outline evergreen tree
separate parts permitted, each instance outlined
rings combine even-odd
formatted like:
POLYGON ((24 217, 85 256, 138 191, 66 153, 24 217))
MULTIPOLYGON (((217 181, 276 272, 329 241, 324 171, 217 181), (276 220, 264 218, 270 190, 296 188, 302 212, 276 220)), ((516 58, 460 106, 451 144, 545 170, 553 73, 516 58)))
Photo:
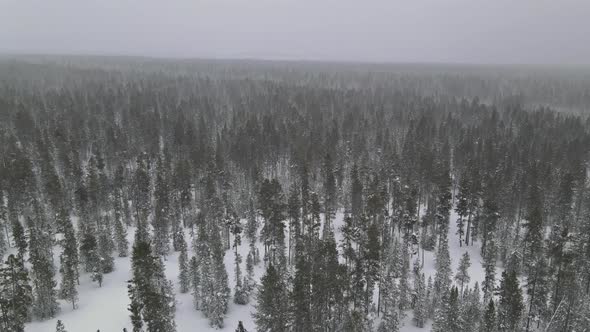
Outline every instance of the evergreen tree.
POLYGON ((56 283, 54 279, 55 274, 52 262, 51 241, 49 237, 49 233, 46 228, 46 224, 39 220, 36 225, 29 218, 30 244, 29 262, 31 263, 31 274, 34 286, 33 289, 34 296, 33 311, 34 315, 40 319, 46 319, 55 317, 59 310, 57 299, 56 283))
POLYGON ((483 319, 481 331, 484 332, 495 332, 497 331, 496 326, 497 326, 496 319, 496 313, 494 304, 493 300, 490 300, 486 308, 483 319))
POLYGON ((452 287, 447 294, 442 297, 441 308, 437 310, 436 318, 432 330, 434 332, 461 332, 463 327, 463 322, 460 316, 458 290, 456 287, 452 287))
MULTIPOLYGON (((455 209, 456 212, 459 217, 457 220, 457 233, 459 236, 459 240, 460 246, 462 246, 465 233, 465 217, 467 217, 469 213, 469 204, 471 193, 470 191, 472 187, 472 185, 470 181, 469 174, 465 171, 462 176, 460 182, 459 188, 459 192, 457 198, 457 203, 455 209)), ((466 244, 468 241, 466 238, 466 244)))
POLYGON ((527 332, 531 326, 532 327, 531 323, 537 321, 537 325, 549 315, 548 298, 550 293, 548 264, 544 256, 541 254, 535 263, 530 265, 531 270, 532 270, 527 279, 528 311, 526 322, 526 326, 527 332))
POLYGON ((176 332, 176 327, 174 319, 175 302, 172 290, 171 283, 165 279, 164 268, 163 264, 159 256, 153 254, 150 243, 139 240, 134 244, 132 256, 132 265, 133 277, 128 283, 128 291, 131 302, 129 309, 134 330, 141 331, 142 326, 146 326, 146 332, 176 332))
POLYGON ((474 288, 470 291, 464 293, 464 298, 462 302, 461 315, 463 323, 463 330, 467 332, 479 332, 480 328, 481 313, 480 292, 478 283, 476 281, 474 288))
POLYGON ((244 327, 242 321, 240 321, 238 322, 238 326, 235 331, 236 332, 248 332, 244 327))
POLYGON ((65 209, 62 209, 62 212, 60 213, 63 225, 64 237, 62 244, 63 250, 60 257, 61 265, 62 279, 60 289, 60 297, 72 303, 73 309, 76 309, 76 303, 78 298, 77 285, 79 282, 79 272, 78 268, 79 260, 77 240, 72 223, 65 209))
POLYGON ((120 217, 115 216, 114 225, 114 234, 118 256, 119 257, 128 257, 128 248, 129 244, 127 238, 127 232, 120 217))
POLYGON ((447 237, 443 234, 441 237, 436 257, 436 262, 435 266, 436 270, 433 286, 434 286, 433 305, 436 309, 438 307, 443 296, 448 293, 451 283, 451 262, 449 254, 448 244, 447 237))
POLYGON ((84 258, 85 268, 86 272, 90 272, 92 274, 91 279, 99 284, 99 286, 102 286, 103 276, 103 271, 101 261, 101 257, 99 251, 97 240, 93 233, 88 232, 83 235, 82 242, 80 248, 80 253, 84 258))
POLYGON ((236 284, 234 294, 234 303, 243 305, 248 303, 247 290, 243 283, 240 264, 241 264, 242 260, 241 256, 238 251, 238 248, 241 244, 241 236, 242 228, 238 220, 232 225, 231 233, 234 235, 234 243, 233 243, 235 262, 235 280, 236 284))
MULTIPOLYGON (((541 195, 540 190, 537 184, 537 176, 536 167, 533 167, 531 178, 532 178, 530 186, 527 208, 527 212, 525 217, 526 221, 524 225, 526 229, 525 235, 523 239, 523 243, 525 247, 524 256, 524 262, 530 264, 535 262, 542 249, 544 236, 543 225, 543 216, 541 195)), ((531 273, 531 271, 527 271, 527 273, 531 273)))
POLYGON ((190 267, 189 258, 188 260, 187 244, 184 238, 184 235, 182 235, 180 240, 179 245, 180 252, 178 260, 179 268, 179 275, 180 293, 186 293, 189 291, 191 278, 190 267))
POLYGON ((192 292, 193 299, 193 303, 196 310, 201 310, 200 302, 201 304, 201 278, 200 271, 199 262, 196 256, 193 256, 189 262, 190 284, 192 292))
POLYGON ((425 277, 423 272, 419 276, 415 276, 415 296, 416 302, 414 306, 413 317, 415 323, 417 327, 423 328, 427 318, 428 313, 427 312, 428 300, 426 292, 425 277))
POLYGON ((12 232, 13 239, 17 249, 19 259, 23 262, 27 250, 28 244, 26 238, 25 231, 22 225, 18 219, 13 219, 12 232))
POLYGON ((98 252, 101 272, 106 274, 112 272, 114 269, 114 262, 113 253, 115 249, 114 246, 110 224, 108 218, 104 218, 103 223, 99 226, 98 247, 98 252))
POLYGON ((510 273, 503 272, 499 293, 500 297, 499 301, 497 325, 498 325, 498 331, 516 331, 520 327, 522 311, 524 307, 522 292, 517 278, 515 272, 508 272, 510 273))
POLYGON ((386 284, 385 285, 388 290, 387 295, 384 300, 384 313, 382 321, 378 329, 380 331, 385 331, 398 332, 401 324, 401 320, 398 301, 399 293, 397 286, 394 279, 390 276, 385 280, 386 284))
POLYGON ((427 284, 426 293, 427 309, 427 313, 426 318, 430 318, 434 317, 435 310, 434 305, 434 288, 432 280, 432 277, 429 276, 427 284))
POLYGON ((256 325, 257 331, 263 332, 286 331, 289 325, 288 310, 288 303, 285 284, 280 275, 273 265, 269 264, 265 274, 262 278, 257 298, 256 312, 252 314, 256 325))
POLYGON ((455 279, 460 285, 461 286, 460 290, 461 296, 463 293, 463 289, 465 284, 469 284, 470 278, 468 270, 471 265, 470 258, 468 252, 465 252, 460 260, 457 272, 455 275, 455 279))
MULTIPOLYGON (((306 253, 303 248, 304 246, 302 242, 299 242, 295 252, 295 274, 294 274, 292 290, 290 295, 291 315, 295 323, 292 329, 296 332, 312 331, 311 297, 311 266, 306 253)), ((306 239, 310 239, 307 235, 306 239)))
POLYGON ((485 252, 483 256, 483 265, 485 273, 484 280, 482 284, 483 297, 484 303, 488 303, 492 299, 494 290, 495 290, 496 276, 495 268, 496 266, 496 252, 495 245, 493 242, 489 242, 485 252))
POLYGON ((166 172, 166 167, 163 163, 163 159, 159 159, 156 180, 156 185, 154 193, 155 198, 154 209, 154 218, 153 222, 154 228, 154 249, 157 254, 163 256, 168 254, 169 249, 170 227, 170 193, 168 180, 166 172))
POLYGON ((20 332, 24 331, 24 324, 30 319, 30 307, 33 302, 32 288, 29 284, 29 278, 28 273, 24 266, 22 261, 13 255, 9 255, 7 260, 4 265, 0 270, 0 326, 2 331, 13 332, 20 332))
POLYGON ((57 320, 56 328, 56 332, 67 332, 67 330, 66 330, 64 325, 61 320, 57 320))

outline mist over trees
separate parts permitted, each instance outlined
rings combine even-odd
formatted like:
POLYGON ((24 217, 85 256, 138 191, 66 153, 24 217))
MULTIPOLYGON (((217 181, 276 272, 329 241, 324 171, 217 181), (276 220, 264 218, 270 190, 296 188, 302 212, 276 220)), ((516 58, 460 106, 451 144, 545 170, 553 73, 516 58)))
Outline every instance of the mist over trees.
MULTIPOLYGON (((587 108, 590 104, 587 76, 551 69, 525 80, 514 74, 504 81, 485 68, 406 67, 367 65, 293 63, 288 71, 278 63, 214 62, 74 57, 27 61, 0 60, 0 257, 0 330, 23 331, 26 322, 60 318, 61 302, 78 311, 81 276, 88 276, 100 289, 117 268, 118 258, 131 260, 131 278, 127 282, 130 331, 169 332, 178 330, 177 294, 190 296, 194 315, 203 315, 213 328, 225 328, 231 305, 252 306, 252 318, 229 328, 242 331, 400 331, 405 324, 435 331, 583 331, 590 326, 590 193, 587 176, 590 145, 590 122, 587 117, 531 104, 542 103, 565 108, 587 108), (177 254, 178 278, 171 280, 166 273, 168 259, 177 254), (475 265, 483 271, 482 276, 472 272, 475 265), (226 255, 234 268, 227 269, 226 255)), ((65 318, 58 322, 57 330, 72 329, 65 318)))

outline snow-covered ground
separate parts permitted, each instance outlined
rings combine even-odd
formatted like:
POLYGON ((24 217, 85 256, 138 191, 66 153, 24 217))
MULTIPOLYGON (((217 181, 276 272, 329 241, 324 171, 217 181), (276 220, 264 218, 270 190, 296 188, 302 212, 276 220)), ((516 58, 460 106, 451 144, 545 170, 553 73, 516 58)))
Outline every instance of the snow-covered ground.
MULTIPOLYGON (((26 324, 25 332, 50 332, 54 331, 58 319, 62 321, 69 332, 96 331, 106 332, 127 330, 132 331, 128 310, 129 300, 127 292, 127 282, 131 277, 131 266, 130 257, 124 258, 117 258, 115 260, 115 271, 109 274, 105 274, 102 287, 91 281, 89 274, 82 273, 79 288, 79 299, 78 308, 74 310, 70 304, 60 299, 61 311, 56 318, 44 321, 36 321, 26 324)), ((176 322, 178 331, 235 331, 239 321, 243 321, 247 331, 254 331, 254 324, 251 317, 254 301, 247 305, 237 305, 231 300, 223 329, 215 329, 209 326, 209 322, 200 311, 194 310, 191 292, 184 294, 179 293, 178 279, 179 271, 178 260, 179 252, 172 252, 165 262, 167 278, 176 284, 176 322)), ((234 273, 235 269, 233 249, 226 252, 225 260, 230 286, 233 290, 235 286, 234 273)), ((249 247, 249 242, 245 239, 239 249, 243 258, 242 273, 245 274, 245 260, 249 247)), ((255 277, 258 281, 263 273, 263 264, 259 264, 255 269, 255 277)), ((128 229, 130 244, 133 239, 133 229, 128 229)), ((55 258, 59 257, 60 248, 56 247, 55 258)), ((190 238, 187 231, 186 237, 190 245, 190 238)), ((193 252, 189 247, 189 257, 193 252)), ((60 281, 60 276, 56 275, 56 280, 60 281)), ((260 245, 259 250, 263 250, 260 245)))
MULTIPOLYGON (((125 328, 132 331, 127 307, 129 303, 127 292, 127 282, 131 277, 130 258, 115 258, 115 271, 104 276, 104 282, 102 287, 91 281, 89 274, 83 273, 80 280, 78 309, 73 310, 70 304, 64 301, 60 301, 62 310, 56 318, 41 322, 37 321, 26 324, 25 332, 51 332, 55 330, 55 326, 58 319, 63 321, 67 330, 71 332, 99 330, 103 332, 121 331, 125 328)), ((168 256, 165 262, 167 277, 176 284, 177 292, 176 298, 177 302, 176 319, 177 328, 178 332, 193 331, 219 331, 209 326, 208 319, 194 309, 191 294, 179 294, 178 289, 178 253, 174 252, 168 256)), ((449 233, 449 246, 454 277, 460 258, 465 251, 469 252, 472 264, 469 270, 471 278, 470 287, 477 281, 481 284, 484 277, 484 271, 481 264, 482 260, 478 243, 468 247, 460 247, 455 225, 457 217, 454 211, 451 216, 451 225, 449 233)), ((239 321, 243 321, 245 328, 249 331, 256 331, 251 315, 254 310, 252 299, 249 305, 237 305, 230 301, 228 313, 225 320, 225 327, 220 331, 234 331, 239 321)), ((435 275, 435 252, 425 252, 424 259, 424 272, 427 278, 435 275)), ((408 311, 401 332, 430 331, 431 321, 423 328, 415 327, 412 321, 412 312, 408 311)), ((225 262, 230 284, 233 290, 235 284, 234 275, 234 258, 233 251, 226 251, 225 262)), ((343 213, 338 213, 334 222, 335 234, 338 244, 342 237, 340 230, 343 220, 343 213)), ((245 258, 248 252, 249 242, 245 239, 239 249, 243 258, 242 271, 245 274, 245 258)), ((257 280, 263 275, 263 267, 260 263, 255 269, 255 276, 257 280)), ((133 237, 133 230, 129 229, 130 242, 133 237)), ((58 274, 56 280, 61 280, 58 274)), ((55 258, 59 257, 57 251, 55 258)), ((56 246, 56 251, 61 250, 56 246)), ((264 249, 260 248, 261 254, 264 249)))

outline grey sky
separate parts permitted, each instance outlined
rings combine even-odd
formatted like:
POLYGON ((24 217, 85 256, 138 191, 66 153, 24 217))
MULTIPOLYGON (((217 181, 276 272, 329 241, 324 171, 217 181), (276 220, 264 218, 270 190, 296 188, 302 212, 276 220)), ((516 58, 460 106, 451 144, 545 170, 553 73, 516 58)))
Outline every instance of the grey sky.
POLYGON ((67 53, 137 55, 176 57, 252 58, 396 62, 541 63, 590 64, 590 0, 285 0, 28 0, 0 0, 0 51, 23 53, 67 53))

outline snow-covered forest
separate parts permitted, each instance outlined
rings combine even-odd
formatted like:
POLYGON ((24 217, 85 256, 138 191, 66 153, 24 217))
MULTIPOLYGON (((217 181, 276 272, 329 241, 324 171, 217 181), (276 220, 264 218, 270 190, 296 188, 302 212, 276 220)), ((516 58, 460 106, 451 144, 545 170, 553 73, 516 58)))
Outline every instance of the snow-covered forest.
POLYGON ((0 332, 88 331, 167 332, 179 331, 294 332, 430 332, 590 332, 590 121, 584 111, 590 107, 590 73, 568 69, 416 65, 374 65, 251 61, 159 60, 145 58, 57 57, 0 58, 0 332))

